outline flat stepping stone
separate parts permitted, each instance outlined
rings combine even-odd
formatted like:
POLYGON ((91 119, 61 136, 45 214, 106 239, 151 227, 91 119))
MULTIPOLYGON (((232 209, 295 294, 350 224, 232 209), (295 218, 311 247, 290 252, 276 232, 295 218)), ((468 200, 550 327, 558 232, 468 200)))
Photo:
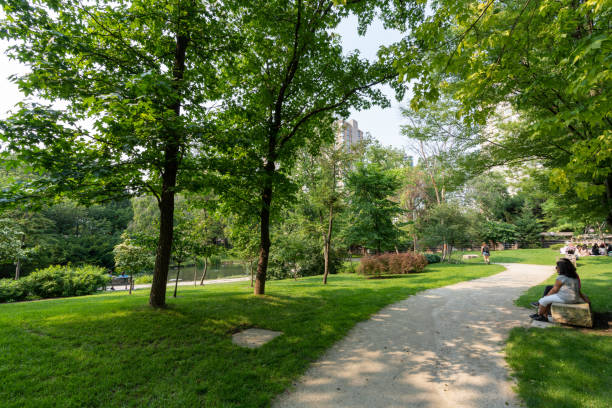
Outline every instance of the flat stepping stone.
POLYGON ((262 346, 282 334, 282 332, 256 328, 252 328, 234 334, 232 337, 232 342, 237 345, 244 347, 251 348, 257 348, 262 346))
POLYGON ((535 328, 539 328, 544 329, 554 327, 559 327, 559 325, 555 323, 551 322, 546 322, 542 321, 532 320, 530 327, 535 328))

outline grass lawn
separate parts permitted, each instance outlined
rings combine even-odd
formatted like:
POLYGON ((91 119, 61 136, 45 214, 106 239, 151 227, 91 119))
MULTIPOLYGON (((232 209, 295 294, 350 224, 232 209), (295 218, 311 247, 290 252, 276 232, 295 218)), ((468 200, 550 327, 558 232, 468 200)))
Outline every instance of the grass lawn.
MULTIPOLYGON (((612 408, 612 329, 586 330, 569 328, 535 329, 528 330, 517 328, 512 330, 506 349, 507 359, 517 380, 517 391, 528 407, 537 408, 553 407, 558 408, 571 407, 612 408)), ((581 278, 584 293, 590 297, 593 309, 600 319, 610 320, 612 309, 612 257, 588 257, 578 261, 578 272, 581 278)), ((544 286, 554 282, 556 273, 546 282, 532 288, 517 300, 517 304, 526 307, 541 296, 544 286)))
POLYGON ((327 287, 320 283, 321 277, 267 282, 267 296, 255 297, 246 283, 213 285, 202 288, 179 287, 179 299, 168 298, 168 309, 153 310, 147 306, 148 291, 137 291, 132 297, 125 292, 64 299, 0 305, 0 402, 3 407, 142 407, 251 407, 268 406, 272 398, 281 392, 330 346, 345 335, 350 328, 385 306, 420 291, 501 272, 502 267, 497 265, 434 265, 428 267, 427 272, 396 279, 367 280, 353 274, 331 275, 327 287), (248 326, 283 331, 283 335, 257 350, 245 349, 231 344, 231 333, 248 326))
MULTIPOLYGON (((491 251, 490 261, 493 263, 520 263, 540 265, 554 265, 557 259, 561 256, 558 250, 553 250, 546 248, 540 249, 529 249, 507 250, 501 250, 491 251)), ((483 258, 479 251, 457 251, 452 254, 452 259, 461 259, 463 254, 475 254, 479 256, 473 259, 465 260, 463 261, 467 263, 483 264, 483 258)))

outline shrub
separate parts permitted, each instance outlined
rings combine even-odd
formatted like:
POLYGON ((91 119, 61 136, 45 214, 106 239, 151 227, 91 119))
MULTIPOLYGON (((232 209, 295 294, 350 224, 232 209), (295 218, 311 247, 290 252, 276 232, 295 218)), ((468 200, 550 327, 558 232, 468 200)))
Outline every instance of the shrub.
POLYGON ((88 265, 76 268, 71 266, 62 266, 56 265, 33 272, 24 279, 24 284, 29 294, 30 295, 42 298, 47 298, 77 296, 89 294, 96 292, 101 287, 103 287, 109 283, 110 279, 106 274, 103 268, 88 265))
POLYGON ((435 254, 431 254, 427 253, 428 254, 424 254, 428 264, 438 263, 441 262, 441 258, 439 255, 435 254))
POLYGON ((422 272, 427 264, 427 260, 424 255, 413 252, 408 252, 397 254, 386 254, 371 256, 367 256, 362 259, 358 271, 359 273, 370 276, 377 276, 389 274, 393 275, 402 274, 417 273, 422 272))
POLYGON ((567 245, 562 243, 560 244, 556 244, 550 245, 549 249, 559 251, 561 248, 566 246, 567 245))
POLYGON ((19 301, 25 299, 27 295, 27 291, 24 286, 23 280, 4 279, 0 279, 0 303, 19 301))
POLYGON ((145 274, 147 275, 142 275, 135 278, 134 281, 135 284, 148 284, 153 282, 153 275, 151 274, 145 274))

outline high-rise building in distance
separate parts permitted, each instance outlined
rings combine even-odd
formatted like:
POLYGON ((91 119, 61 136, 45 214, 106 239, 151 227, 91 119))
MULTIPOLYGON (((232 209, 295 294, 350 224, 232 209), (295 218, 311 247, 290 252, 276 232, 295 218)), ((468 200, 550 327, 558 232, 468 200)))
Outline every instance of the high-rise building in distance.
POLYGON ((358 127, 357 121, 353 119, 346 120, 348 121, 340 120, 336 121, 335 123, 337 127, 336 140, 337 145, 343 145, 347 151, 352 151, 355 145, 359 145, 363 140, 363 132, 358 127))

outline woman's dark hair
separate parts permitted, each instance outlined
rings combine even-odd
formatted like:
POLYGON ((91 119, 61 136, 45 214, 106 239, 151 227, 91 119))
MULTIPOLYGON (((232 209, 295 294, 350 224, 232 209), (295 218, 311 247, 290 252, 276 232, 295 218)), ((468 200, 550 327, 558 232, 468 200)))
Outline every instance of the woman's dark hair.
POLYGON ((557 262, 558 273, 565 276, 576 279, 579 279, 577 272, 575 267, 570 260, 566 258, 563 258, 558 261, 557 262))

